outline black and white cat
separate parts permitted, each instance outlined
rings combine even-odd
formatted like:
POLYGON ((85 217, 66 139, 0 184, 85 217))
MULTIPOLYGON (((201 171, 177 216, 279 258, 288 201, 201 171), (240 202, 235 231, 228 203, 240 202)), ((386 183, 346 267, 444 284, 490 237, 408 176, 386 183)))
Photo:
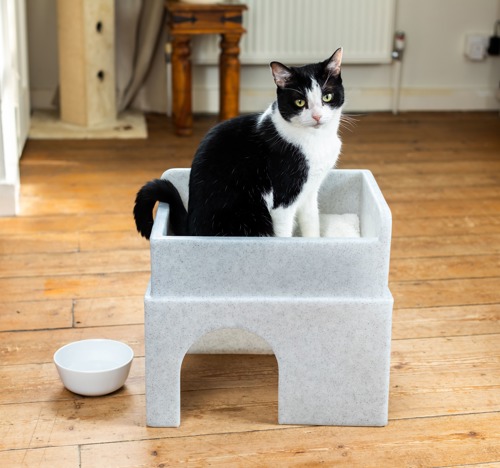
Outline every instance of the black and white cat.
POLYGON ((157 201, 169 203, 173 233, 180 235, 215 236, 291 236, 297 219, 303 237, 319 237, 318 190, 329 169, 335 165, 341 149, 341 143, 338 133, 344 96, 341 75, 342 48, 339 48, 331 57, 323 62, 297 67, 288 67, 278 62, 272 62, 270 66, 277 86, 277 99, 264 113, 241 116, 218 124, 203 139, 195 155, 190 173, 188 210, 186 211, 175 187, 169 181, 158 179, 148 182, 137 194, 134 211, 137 230, 149 240, 153 223, 152 211, 157 201))

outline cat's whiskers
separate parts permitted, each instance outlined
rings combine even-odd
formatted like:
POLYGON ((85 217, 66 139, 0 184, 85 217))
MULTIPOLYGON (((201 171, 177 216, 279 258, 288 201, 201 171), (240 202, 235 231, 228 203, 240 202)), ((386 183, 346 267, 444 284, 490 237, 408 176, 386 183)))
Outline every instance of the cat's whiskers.
POLYGON ((340 119, 340 123, 343 129, 344 128, 345 128, 350 131, 353 131, 359 119, 347 114, 341 114, 340 119))

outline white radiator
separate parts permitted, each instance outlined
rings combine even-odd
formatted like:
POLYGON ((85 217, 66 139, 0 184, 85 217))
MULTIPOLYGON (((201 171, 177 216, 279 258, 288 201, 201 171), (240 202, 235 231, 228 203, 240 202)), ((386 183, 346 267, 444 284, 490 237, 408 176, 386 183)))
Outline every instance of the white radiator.
MULTIPOLYGON (((344 46, 344 63, 359 64, 378 64, 391 62, 395 18, 396 0, 244 0, 249 9, 244 14, 244 25, 248 32, 242 38, 240 59, 242 64, 267 64, 274 59, 292 65, 298 65, 326 59, 340 46, 344 46)), ((211 36, 203 36, 194 41, 193 49, 193 62, 200 64, 216 64, 218 59, 218 38, 211 36)))

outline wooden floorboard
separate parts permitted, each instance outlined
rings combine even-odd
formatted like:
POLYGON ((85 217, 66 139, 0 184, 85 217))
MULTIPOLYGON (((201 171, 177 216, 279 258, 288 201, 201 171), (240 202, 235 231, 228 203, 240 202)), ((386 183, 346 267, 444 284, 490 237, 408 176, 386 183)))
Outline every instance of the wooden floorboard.
POLYGON ((213 117, 196 116, 193 138, 173 137, 171 121, 161 115, 148 115, 148 140, 28 141, 21 162, 21 214, 14 218, 0 218, 0 466, 93 467, 160 466, 278 466, 417 467, 500 466, 500 119, 496 113, 411 113, 395 116, 384 113, 357 116, 342 129, 343 149, 338 168, 362 168, 372 170, 393 212, 393 236, 389 285, 394 297, 389 416, 387 428, 283 426, 277 424, 278 369, 275 356, 187 355, 182 368, 182 427, 154 429, 145 426, 143 297, 149 276, 149 246, 135 231, 131 213, 135 193, 143 183, 172 167, 188 167, 200 139, 215 121, 213 117), (128 342, 136 356, 126 387, 104 398, 82 398, 63 389, 51 359, 55 350, 66 342, 93 337, 106 337, 128 342))

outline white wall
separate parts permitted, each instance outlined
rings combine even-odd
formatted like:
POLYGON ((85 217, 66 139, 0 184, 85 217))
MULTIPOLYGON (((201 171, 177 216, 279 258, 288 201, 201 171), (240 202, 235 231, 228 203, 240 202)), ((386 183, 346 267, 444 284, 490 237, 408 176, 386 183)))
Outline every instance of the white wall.
POLYGON ((417 2, 413 0, 399 0, 399 10, 397 18, 397 28, 406 31, 408 39, 408 45, 403 67, 401 107, 407 109, 498 109, 499 102, 494 98, 500 82, 500 57, 490 57, 482 62, 472 62, 465 58, 464 53, 465 37, 467 33, 481 33, 492 35, 495 21, 500 18, 500 0, 421 0, 417 2))
MULTIPOLYGON (((500 17, 500 0, 398 0, 395 29, 406 32, 407 45, 402 66, 402 86, 399 110, 479 110, 498 109, 500 103, 494 98, 500 82, 500 57, 490 57, 481 62, 471 62, 465 57, 464 50, 466 33, 477 33, 492 34, 495 20, 500 17)), ((393 102, 392 97, 395 70, 393 65, 345 65, 342 72, 346 93, 346 110, 351 111, 390 110, 393 102)), ((268 67, 244 66, 242 70, 241 88, 241 107, 243 111, 260 111, 274 98, 274 88, 268 67)), ((215 111, 218 105, 217 72, 216 67, 198 67, 195 79, 195 108, 199 111, 215 111)), ((279 60, 279 57, 270 57, 270 60, 279 60)), ((338 45, 333 43, 332 52, 338 45)))
MULTIPOLYGON (((406 32, 407 46, 402 67, 402 89, 400 103, 400 110, 479 110, 498 109, 499 103, 494 97, 500 81, 500 57, 490 57, 482 62, 470 62, 463 56, 466 33, 492 33, 495 20, 500 18, 500 0, 398 0, 398 8, 395 28, 406 32)), ((57 86, 57 40, 55 0, 28 0, 31 93, 33 107, 48 107, 57 86)), ((394 79, 394 65, 346 65, 342 71, 347 93, 347 111, 392 110, 392 87, 394 79)), ((274 97, 274 86, 267 66, 243 66, 241 78, 241 111, 262 111, 274 97)), ((216 66, 196 66, 194 80, 194 109, 199 112, 218 112, 218 74, 216 66)), ((281 58, 269 57, 270 61, 281 58)), ((332 52, 337 45, 333 43, 332 52)))

